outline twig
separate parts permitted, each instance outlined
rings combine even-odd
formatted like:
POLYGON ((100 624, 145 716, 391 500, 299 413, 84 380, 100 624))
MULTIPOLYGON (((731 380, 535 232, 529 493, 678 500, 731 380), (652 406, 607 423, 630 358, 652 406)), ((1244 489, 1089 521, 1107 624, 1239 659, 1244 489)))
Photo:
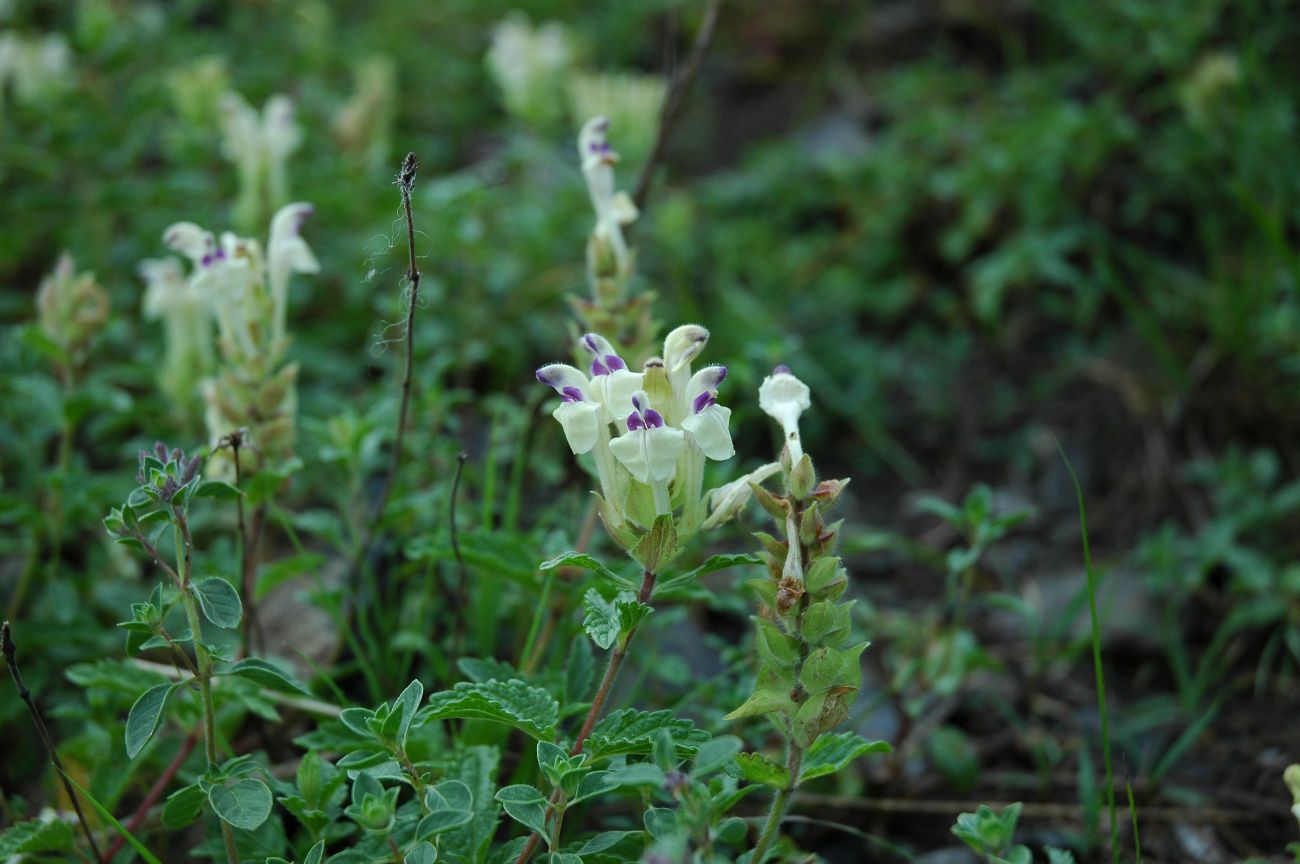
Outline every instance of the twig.
MULTIPOLYGON (((132 833, 136 832, 143 823, 149 811, 159 800, 199 741, 199 730, 195 729, 187 736, 173 760, 157 779, 126 824, 127 830, 132 833)), ((108 860, 112 860, 125 844, 125 834, 119 834, 110 846, 107 854, 108 860)))
MULTIPOLYGON (((616 644, 611 652, 607 667, 583 724, 570 751, 570 757, 580 753, 586 740, 603 711, 614 682, 628 651, 637 628, 633 626, 621 644, 616 644)), ((649 602, 656 580, 656 574, 646 569, 638 595, 638 602, 644 604, 649 602)), ((533 832, 516 860, 515 864, 525 864, 535 851, 541 839, 541 834, 533 832)), ((562 787, 557 787, 550 797, 550 804, 553 808, 564 794, 562 787)))
POLYGON ((633 200, 638 210, 643 209, 656 167, 661 160, 669 137, 678 117, 681 106, 697 75, 703 59, 712 41, 723 0, 710 0, 694 44, 683 68, 674 77, 665 97, 654 142, 639 177, 633 200))
POLYGON ((414 343, 414 319, 421 276, 416 260, 414 226, 411 199, 415 178, 420 164, 414 152, 408 152, 395 181, 399 188, 407 230, 408 250, 408 268, 406 277, 410 285, 406 314, 404 340, 405 359, 396 431, 389 465, 367 533, 367 541, 361 545, 363 558, 382 518, 399 468, 409 406, 413 367, 414 343))
MULTIPOLYGON (((237 526, 240 559, 242 600, 245 613, 243 632, 243 646, 245 654, 251 654, 255 647, 260 652, 265 652, 265 635, 254 603, 257 536, 261 532, 255 528, 250 539, 250 532, 246 523, 243 494, 236 497, 238 519, 237 526)), ((241 428, 222 438, 217 447, 227 446, 231 448, 235 472, 235 486, 242 491, 243 476, 239 450, 246 445, 246 430, 241 428)), ((255 516, 254 521, 260 525, 261 519, 255 516)))
POLYGON ((449 513, 449 527, 450 541, 458 570, 457 582, 450 608, 456 610, 452 644, 459 650, 463 645, 465 615, 460 610, 465 609, 467 597, 467 568, 459 546, 456 511, 458 491, 464 467, 468 459, 468 454, 462 450, 457 457, 457 465, 450 492, 449 513))
POLYGON ((67 773, 58 755, 51 737, 31 693, 24 683, 16 659, 16 648, 11 636, 10 622, 6 619, 0 627, 0 650, 20 695, 31 715, 37 730, 72 804, 95 860, 102 863, 104 860, 95 841, 77 795, 68 778, 67 773))

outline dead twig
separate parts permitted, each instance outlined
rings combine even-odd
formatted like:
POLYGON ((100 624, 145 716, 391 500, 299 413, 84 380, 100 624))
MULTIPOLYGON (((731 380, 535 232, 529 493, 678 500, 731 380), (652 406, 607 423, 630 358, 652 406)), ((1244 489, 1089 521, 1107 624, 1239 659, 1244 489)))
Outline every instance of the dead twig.
POLYGON ((95 860, 101 864, 105 860, 101 854, 81 806, 78 796, 71 783, 40 712, 29 689, 25 685, 16 660, 16 648, 12 639, 10 622, 6 619, 0 627, 0 649, 21 698, 27 706, 40 737, 68 795, 95 860))

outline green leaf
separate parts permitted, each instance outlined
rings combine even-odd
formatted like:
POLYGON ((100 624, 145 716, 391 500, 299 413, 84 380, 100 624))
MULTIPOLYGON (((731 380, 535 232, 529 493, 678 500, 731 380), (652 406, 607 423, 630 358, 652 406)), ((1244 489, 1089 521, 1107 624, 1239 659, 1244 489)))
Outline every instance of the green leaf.
POLYGON ((272 807, 272 795, 268 786, 259 779, 247 777, 225 785, 215 785, 209 789, 208 800, 219 817, 234 827, 252 831, 262 825, 270 815, 272 807))
POLYGON ((670 514, 660 514, 655 519, 650 529, 640 540, 632 553, 635 559, 649 572, 656 573, 674 558, 679 551, 674 521, 670 514))
POLYGON ((398 719, 398 726, 394 739, 399 747, 404 748, 411 723, 423 697, 423 684, 416 679, 411 681, 395 701, 393 705, 393 713, 398 719))
POLYGON ((128 757, 134 759, 158 730, 167 701, 173 692, 180 685, 176 683, 168 683, 155 686, 144 692, 135 702, 129 712, 125 730, 125 744, 128 757))
POLYGON ((584 746, 592 755, 593 760, 622 755, 647 755, 652 752, 655 740, 662 729, 667 731, 680 758, 689 758, 695 755, 701 745, 710 740, 708 733, 695 727, 693 721, 675 717, 671 710, 648 712, 627 708, 612 712, 596 723, 584 746))
MULTIPOLYGON (((468 825, 450 832, 440 839, 439 845, 444 853, 457 855, 468 862, 480 862, 486 860, 486 852, 496 831, 500 810, 493 797, 500 754, 495 747, 478 745, 469 747, 458 747, 452 756, 446 775, 464 785, 472 798, 473 819, 468 825)), ((444 798, 452 798, 444 792, 444 798)))
POLYGON ((849 732, 824 735, 817 739, 804 755, 803 766, 800 775, 800 782, 836 773, 861 756, 871 753, 887 753, 891 751, 891 745, 885 741, 869 741, 856 734, 849 732))
POLYGON ((481 719, 504 723, 524 732, 537 740, 555 741, 559 707, 554 698, 544 689, 531 686, 519 679, 507 681, 491 681, 480 683, 463 682, 456 684, 452 690, 431 694, 426 707, 418 712, 415 722, 418 726, 433 720, 452 718, 481 719))
POLYGON ((237 591, 230 583, 219 577, 213 577, 191 584, 205 617, 213 624, 223 629, 233 629, 238 626, 242 617, 242 605, 237 591))
POLYGON ((600 832, 586 841, 578 851, 578 855, 589 855, 603 852, 621 843, 629 837, 639 837, 644 832, 638 831, 615 831, 600 832))
POLYGON ((74 845, 72 825, 57 818, 50 821, 33 820, 17 823, 0 833, 0 860, 27 854, 71 849, 74 845))
POLYGON ((257 658, 246 658, 220 674, 235 675, 246 679, 266 688, 283 692, 295 692, 310 696, 310 690, 291 673, 283 670, 267 661, 257 658))
POLYGON ((313 846, 304 859, 303 864, 322 864, 325 850, 325 840, 320 840, 313 846))
POLYGON ((736 758, 736 763, 742 776, 750 782, 765 785, 778 790, 787 789, 790 785, 790 777, 788 769, 759 753, 741 753, 736 758))
POLYGON ((733 736, 719 736, 700 746, 694 759, 690 773, 694 777, 701 777, 724 766, 741 750, 742 746, 740 739, 733 736))
POLYGON ((376 736, 369 726, 369 720, 375 716, 375 712, 371 709, 357 707, 345 708, 340 712, 339 719, 342 724, 350 730, 369 740, 373 740, 376 736))
POLYGON ((598 647, 608 649, 616 643, 622 644, 635 627, 651 612, 652 608, 637 601, 635 595, 629 591, 620 591, 613 601, 607 601, 594 587, 585 593, 583 603, 585 614, 583 623, 584 629, 598 647))
POLYGON ((403 864, 433 864, 437 861, 438 855, 436 848, 427 841, 423 841, 418 843, 407 852, 402 858, 403 864))
POLYGON ((761 563, 761 558, 753 554, 725 554, 712 556, 701 565, 689 571, 672 576, 659 582, 651 595, 652 599, 660 599, 670 595, 674 596, 685 592, 690 588, 703 576, 713 572, 739 565, 749 565, 761 563))
POLYGON ((162 819, 164 826, 173 830, 185 827, 197 820, 207 800, 207 796, 198 784, 191 784, 180 789, 168 796, 163 808, 162 819))
POLYGON ((599 648, 608 649, 614 645, 619 635, 619 624, 618 611, 614 602, 608 601, 593 587, 585 593, 583 600, 584 617, 583 626, 586 633, 599 648))
POLYGON ((150 687, 166 682, 164 676, 152 671, 139 668, 129 661, 101 659, 93 662, 75 664, 65 670, 65 677, 74 684, 87 689, 93 688, 131 695, 137 694, 150 687))
POLYGON ((633 581, 616 573, 590 554, 574 551, 569 551, 562 554, 540 564, 537 569, 543 572, 563 566, 578 567, 592 572, 622 588, 633 590, 637 587, 633 581))
POLYGON ((519 784, 504 787, 496 793, 495 798, 512 818, 529 828, 546 836, 546 799, 538 789, 529 785, 519 784))
POLYGON ((787 692, 768 689, 756 689, 746 701, 738 708, 729 713, 724 719, 731 720, 779 712, 792 715, 796 712, 797 708, 787 692))
POLYGON ((206 480, 200 482, 194 492, 192 498, 211 498, 221 500, 231 500, 238 499, 243 493, 235 486, 226 482, 217 480, 206 480))

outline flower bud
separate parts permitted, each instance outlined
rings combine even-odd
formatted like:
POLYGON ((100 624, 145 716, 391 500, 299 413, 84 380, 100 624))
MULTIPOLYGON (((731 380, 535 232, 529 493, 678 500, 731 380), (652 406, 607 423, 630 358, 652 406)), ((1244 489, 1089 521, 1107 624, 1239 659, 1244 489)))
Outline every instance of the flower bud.
POLYGON ((816 475, 810 456, 805 453, 794 465, 789 474, 789 490, 792 498, 799 501, 803 501, 809 497, 816 482, 816 475))

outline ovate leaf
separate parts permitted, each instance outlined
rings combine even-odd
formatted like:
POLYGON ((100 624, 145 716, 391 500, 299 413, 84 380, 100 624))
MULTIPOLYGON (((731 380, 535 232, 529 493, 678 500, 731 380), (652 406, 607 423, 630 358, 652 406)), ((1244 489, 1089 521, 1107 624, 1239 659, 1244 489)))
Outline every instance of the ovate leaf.
POLYGON ((800 774, 800 782, 836 773, 861 756, 871 753, 887 753, 891 751, 891 745, 885 741, 868 741, 860 736, 849 732, 821 735, 805 753, 802 770, 800 774))
POLYGON ((242 604, 235 588, 227 581, 219 577, 213 577, 193 583, 193 588, 205 617, 213 624, 224 629, 233 629, 237 627, 242 617, 242 604))
POLYGON ((285 692, 294 692, 311 696, 309 689, 291 673, 259 658, 245 658, 223 673, 242 677, 269 689, 285 692))
POLYGON ((790 784, 790 775, 788 769, 765 756, 759 753, 744 753, 736 756, 736 762, 742 776, 750 782, 765 785, 780 790, 788 788, 790 784))
POLYGON ((198 784, 192 784, 184 787, 171 794, 165 802, 162 814, 162 820, 165 827, 173 830, 185 827, 197 820, 208 798, 198 784))
POLYGON ((531 686, 519 679, 507 681, 490 681, 479 683, 460 682, 452 690, 431 694, 425 707, 417 713, 415 723, 421 725, 433 720, 453 718, 482 719, 504 723, 520 730, 538 740, 555 741, 559 709, 558 703, 545 689, 531 686))
POLYGON ((692 570, 672 576, 659 582, 652 594, 652 599, 674 597, 688 592, 702 576, 720 570, 739 565, 749 565, 761 563, 761 559, 756 555, 747 553, 745 554, 731 554, 715 555, 706 560, 702 565, 692 570))
POLYGON ((259 827, 269 817, 272 807, 272 795, 268 786, 259 779, 246 777, 228 784, 216 785, 209 790, 208 800, 219 817, 235 827, 250 831, 259 827))
POLYGON ((168 698, 179 684, 171 683, 157 685, 144 692, 135 702, 129 712, 125 730, 125 744, 128 757, 134 759, 158 730, 168 698))
POLYGON ((577 567, 591 571, 621 588, 630 589, 635 589, 636 585, 633 581, 616 573, 594 557, 586 553, 570 551, 537 565, 539 570, 546 571, 563 566, 577 567))
POLYGON ((495 797, 511 817, 525 826, 544 835, 546 831, 546 800, 540 791, 534 787, 523 784, 507 786, 498 791, 495 797))
POLYGON ((696 728, 690 720, 675 717, 670 710, 647 712, 634 709, 620 709, 609 714, 597 723, 588 738, 585 745, 594 760, 608 758, 619 755, 646 755, 652 752, 655 740, 661 730, 667 730, 679 758, 690 758, 710 737, 707 732, 696 728))

